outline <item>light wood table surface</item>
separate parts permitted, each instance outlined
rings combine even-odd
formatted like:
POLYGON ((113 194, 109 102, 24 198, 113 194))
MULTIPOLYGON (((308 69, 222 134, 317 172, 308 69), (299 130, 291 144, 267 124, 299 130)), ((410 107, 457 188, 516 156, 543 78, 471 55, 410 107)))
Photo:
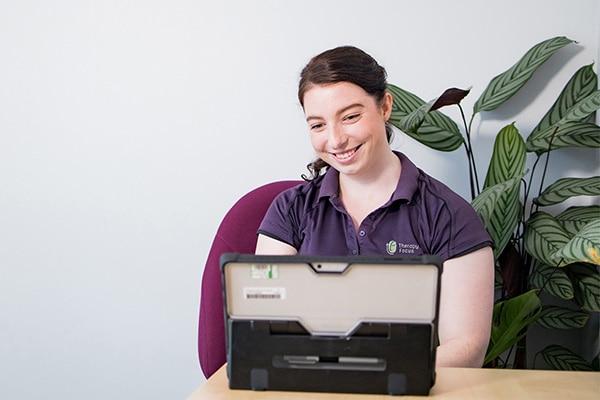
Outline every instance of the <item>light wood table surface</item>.
POLYGON ((430 390, 430 396, 400 396, 330 393, 286 392, 267 391, 229 390, 225 365, 188 398, 188 400, 234 400, 239 399, 284 400, 315 399, 346 400, 378 400, 396 398, 405 400, 414 399, 446 399, 467 400, 471 399, 508 400, 534 399, 547 400, 583 400, 587 399, 600 400, 600 373, 596 372, 549 371, 541 370, 512 370, 490 369, 438 368, 435 386, 430 390))

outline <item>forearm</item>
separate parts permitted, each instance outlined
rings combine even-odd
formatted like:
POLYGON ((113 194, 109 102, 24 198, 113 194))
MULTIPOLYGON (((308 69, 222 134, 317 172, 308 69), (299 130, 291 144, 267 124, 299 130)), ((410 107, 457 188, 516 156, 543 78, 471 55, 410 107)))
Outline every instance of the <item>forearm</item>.
POLYGON ((463 339, 458 339, 448 340, 437 348, 436 359, 436 367, 459 367, 478 368, 482 367, 485 355, 488 345, 488 341, 483 338, 475 339, 471 338, 467 340, 463 339))
POLYGON ((493 256, 491 248, 484 248, 459 258, 445 261, 442 279, 439 325, 439 339, 440 343, 437 354, 437 366, 472 367, 481 367, 488 347, 491 329, 491 323, 493 308, 493 289, 494 285, 493 256))

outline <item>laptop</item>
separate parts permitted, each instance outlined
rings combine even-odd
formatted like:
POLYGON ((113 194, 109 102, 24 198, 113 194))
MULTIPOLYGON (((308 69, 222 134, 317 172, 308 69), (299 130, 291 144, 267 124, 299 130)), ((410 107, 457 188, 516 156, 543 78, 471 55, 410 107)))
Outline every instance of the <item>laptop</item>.
POLYGON ((396 395, 427 395, 435 382, 435 364, 440 285, 442 268, 441 260, 434 256, 407 257, 365 256, 326 257, 306 256, 273 256, 226 253, 221 256, 225 317, 228 380, 230 389, 387 394, 396 395))

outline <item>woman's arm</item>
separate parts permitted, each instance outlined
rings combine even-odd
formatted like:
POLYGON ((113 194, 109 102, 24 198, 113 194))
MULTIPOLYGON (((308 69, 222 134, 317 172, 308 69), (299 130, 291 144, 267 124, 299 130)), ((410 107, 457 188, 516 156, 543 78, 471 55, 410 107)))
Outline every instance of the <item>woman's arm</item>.
POLYGON ((436 366, 441 367, 481 367, 484 359, 489 342, 494 298, 494 264, 493 251, 489 246, 463 256, 448 260, 444 264, 442 277, 439 320, 439 333, 440 345, 437 351, 437 359, 436 366))
POLYGON ((255 252, 256 254, 269 255, 293 255, 297 254, 297 250, 292 246, 280 241, 264 235, 260 234, 258 236, 256 249, 255 252))
MULTIPOLYGON (((436 366, 441 367, 481 367, 489 343, 494 295, 494 262, 492 249, 487 247, 466 255, 445 261, 443 268, 438 331, 441 344, 437 350, 437 359, 436 366)), ((256 254, 272 255, 292 255, 297 254, 297 249, 285 243, 264 235, 259 234, 256 249, 256 254)))

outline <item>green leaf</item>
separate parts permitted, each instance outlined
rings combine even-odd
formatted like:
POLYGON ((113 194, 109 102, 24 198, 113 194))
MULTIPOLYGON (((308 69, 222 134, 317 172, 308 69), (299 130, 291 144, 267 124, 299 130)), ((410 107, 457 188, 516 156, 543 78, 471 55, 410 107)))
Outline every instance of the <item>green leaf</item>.
POLYGON ((549 345, 540 352, 541 355, 549 366, 557 370, 586 371, 593 371, 591 364, 581 357, 565 347, 557 345, 549 345))
POLYGON ((564 268, 573 283, 574 291, 574 302, 588 311, 600 311, 600 273, 597 266, 583 263, 575 263, 564 268))
POLYGON ((554 260, 563 260, 567 263, 583 262, 600 265, 600 217, 588 222, 579 232, 578 231, 564 247, 551 255, 554 260))
MULTIPOLYGON (((512 124, 501 129, 496 138, 484 187, 487 188, 506 181, 523 176, 526 158, 525 143, 516 126, 512 124)), ((515 185, 503 191, 498 198, 490 217, 489 224, 490 232, 493 232, 495 247, 494 251, 496 260, 512 236, 519 220, 522 205, 519 199, 519 186, 515 185)))
POLYGON ((542 289, 546 292, 558 298, 566 300, 570 300, 574 298, 574 289, 573 284, 566 271, 564 268, 553 267, 542 263, 538 263, 529 277, 529 282, 533 288, 542 289))
POLYGON ((587 120, 596 110, 600 109, 600 90, 596 90, 596 91, 587 96, 579 101, 569 109, 563 117, 554 125, 560 125, 570 121, 579 122, 587 120))
POLYGON ((527 140, 527 151, 534 151, 539 154, 556 148, 569 147, 598 147, 598 129, 597 125, 587 122, 589 118, 596 110, 600 109, 600 90, 596 90, 566 110, 560 119, 544 129, 537 131, 529 136, 527 140))
POLYGON ((535 291, 530 291, 508 300, 497 303, 494 307, 493 316, 493 321, 490 340, 485 359, 484 364, 488 363, 515 345, 527 332, 526 328, 537 320, 541 307, 540 301, 535 291))
POLYGON ((533 199, 534 203, 540 206, 548 206, 560 203, 572 197, 585 195, 592 196, 596 196, 600 195, 600 176, 592 176, 594 177, 582 178, 561 178, 546 188, 537 198, 533 199))
POLYGON ((567 122, 559 126, 553 126, 545 130, 535 133, 529 137, 526 144, 526 148, 528 152, 535 152, 539 155, 556 149, 573 147, 582 148, 600 148, 600 127, 596 124, 585 122, 567 122))
POLYGON ((471 204, 487 228, 494 209, 499 198, 502 193, 515 187, 518 187, 522 176, 520 176, 484 189, 472 202, 471 204))
POLYGON ((573 236, 579 232, 587 223, 595 219, 600 218, 600 205, 590 205, 588 206, 572 206, 556 216, 557 220, 564 229, 573 236))
POLYGON ((564 37, 556 37, 539 43, 534 46, 514 65, 506 71, 493 78, 478 100, 475 102, 473 112, 475 114, 481 111, 488 111, 493 110, 499 106, 511 97, 521 89, 539 67, 561 48, 574 41, 564 37))
POLYGON ((522 206, 519 200, 519 186, 517 185, 500 194, 488 223, 488 227, 495 244, 494 254, 496 260, 509 242, 517 226, 521 213, 522 206))
POLYGON ((501 129, 496 137, 488 171, 485 182, 484 187, 489 187, 499 183, 507 181, 513 178, 522 176, 526 160, 526 154, 525 143, 518 130, 513 123, 501 129))
POLYGON ((431 110, 432 106, 435 102, 435 99, 421 105, 410 113, 405 117, 401 119, 397 127, 402 131, 408 134, 416 135, 418 130, 422 125, 426 117, 431 110))
POLYGON ((584 327, 589 318, 589 313, 585 312, 586 311, 575 310, 563 307, 549 305, 547 306, 543 306, 539 317, 536 323, 543 327, 551 329, 574 329, 584 327))
POLYGON ((592 64, 580 68, 570 79, 553 105, 550 109, 534 129, 530 135, 534 135, 537 132, 543 131, 559 122, 570 108, 574 106, 577 102, 596 91, 598 86, 598 80, 592 64))
POLYGON ((519 185, 523 174, 509 180, 484 189, 472 202, 471 204, 479 216, 492 239, 495 245, 495 254, 496 258, 503 250, 515 229, 517 223, 520 210, 520 204, 518 198, 519 185))
MULTIPOLYGON (((438 111, 432 111, 426 114, 422 123, 416 132, 404 132, 409 136, 421 143, 436 150, 449 152, 456 150, 465 142, 456 123, 449 117, 438 111)), ((401 130, 402 120, 414 111, 425 104, 423 100, 411 93, 392 84, 388 84, 388 90, 393 98, 392 111, 389 122, 396 127, 401 130)))
POLYGON ((416 134, 418 130, 422 125, 429 113, 442 107, 446 106, 459 104, 462 99, 468 94, 470 90, 464 90, 456 88, 449 88, 439 97, 421 105, 399 121, 398 128, 407 133, 416 134))
POLYGON ((560 225, 556 219, 549 214, 544 212, 535 212, 525 224, 525 229, 524 242, 527 252, 535 258, 545 264, 561 266, 566 263, 556 264, 555 260, 550 255, 559 250, 569 242, 570 238, 568 234, 560 225))

